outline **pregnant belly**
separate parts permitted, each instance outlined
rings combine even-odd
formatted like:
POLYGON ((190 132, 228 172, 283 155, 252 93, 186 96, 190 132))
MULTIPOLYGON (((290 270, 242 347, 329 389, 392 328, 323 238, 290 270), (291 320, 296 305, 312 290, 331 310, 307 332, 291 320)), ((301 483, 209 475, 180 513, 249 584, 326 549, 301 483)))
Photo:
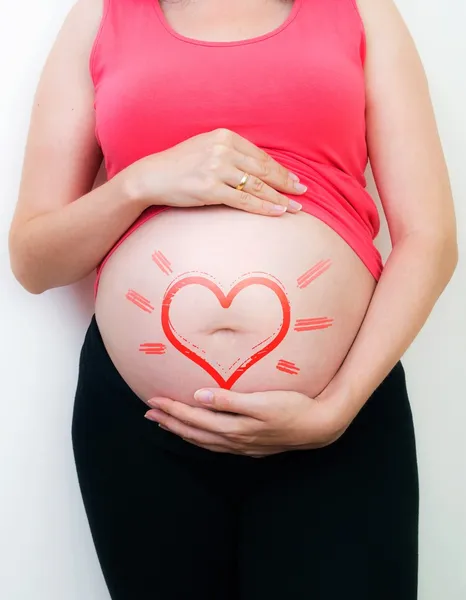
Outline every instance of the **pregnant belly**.
POLYGON ((278 218, 258 216, 224 207, 208 207, 191 209, 169 209, 144 224, 122 243, 104 265, 96 298, 96 318, 107 351, 122 377, 142 401, 159 394, 192 404, 194 392, 201 387, 222 387, 245 392, 286 389, 315 396, 328 384, 342 363, 360 327, 375 286, 375 281, 351 248, 325 224, 308 214, 288 215, 278 218))

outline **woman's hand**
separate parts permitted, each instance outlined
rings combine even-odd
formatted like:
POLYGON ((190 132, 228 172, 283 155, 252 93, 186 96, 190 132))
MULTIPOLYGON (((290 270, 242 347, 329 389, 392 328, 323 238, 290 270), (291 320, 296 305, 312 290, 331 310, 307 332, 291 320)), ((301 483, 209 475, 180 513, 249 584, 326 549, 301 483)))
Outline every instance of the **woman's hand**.
POLYGON ((215 452, 237 454, 254 457, 262 457, 290 450, 312 449, 326 446, 334 442, 344 433, 350 422, 330 399, 323 400, 313 399, 297 392, 275 391, 245 394, 218 389, 196 391, 195 397, 197 406, 191 406, 166 398, 153 398, 147 402, 153 408, 146 413, 146 418, 157 422, 164 428, 193 444, 215 452))
POLYGON ((220 129, 193 137, 163 152, 146 157, 127 168, 126 173, 133 196, 146 203, 159 204, 177 207, 193 207, 222 204, 256 214, 278 216, 287 211, 295 213, 301 209, 300 204, 281 193, 298 195, 306 192, 306 187, 299 183, 298 177, 279 164, 266 153, 247 140, 235 133, 225 129, 220 129), (234 189, 242 183, 245 175, 249 175, 243 189, 234 189))

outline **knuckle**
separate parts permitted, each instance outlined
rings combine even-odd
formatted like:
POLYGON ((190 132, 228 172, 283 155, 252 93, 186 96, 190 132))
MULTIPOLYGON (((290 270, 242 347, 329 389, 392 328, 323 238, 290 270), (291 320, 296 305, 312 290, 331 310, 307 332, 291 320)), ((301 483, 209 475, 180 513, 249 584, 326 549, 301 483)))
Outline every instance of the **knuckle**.
POLYGON ((273 212, 271 203, 267 201, 263 200, 261 204, 261 211, 267 214, 273 212))
POLYGON ((226 434, 229 440, 238 448, 242 448, 249 445, 253 444, 254 440, 254 436, 250 434, 236 430, 232 430, 226 434))
POLYGON ((271 157, 266 151, 259 148, 258 147, 259 153, 258 155, 261 160, 266 161, 272 160, 271 157))
POLYGON ((216 148, 214 149, 213 150, 213 155, 210 159, 207 164, 207 171, 211 173, 214 173, 218 171, 222 164, 221 157, 222 152, 216 149, 216 148))
POLYGON ((225 128, 217 128, 214 133, 216 140, 217 140, 222 143, 227 144, 231 143, 232 137, 233 137, 233 133, 229 130, 225 128))
POLYGON ((260 194, 264 189, 265 184, 262 180, 257 177, 254 177, 252 181, 252 188, 255 193, 260 194))
POLYGON ((263 178, 269 178, 271 174, 272 170, 271 159, 266 155, 263 159, 260 164, 260 177, 263 178))
POLYGON ((248 437, 249 436, 239 436, 237 440, 235 442, 233 439, 232 443, 235 444, 236 448, 241 452, 245 452, 249 451, 250 443, 248 437))
POLYGON ((211 147, 210 149, 211 161, 216 162, 219 164, 229 150, 229 149, 224 143, 216 141, 211 147))
POLYGON ((231 428, 224 432, 224 434, 233 444, 237 445, 243 442, 243 440, 244 436, 235 428, 231 428))
POLYGON ((244 207, 248 207, 250 204, 250 196, 247 192, 243 191, 240 192, 239 201, 239 206, 244 207))
POLYGON ((237 441, 230 439, 228 439, 228 447, 230 451, 232 451, 237 454, 244 454, 247 450, 247 449, 242 441, 242 440, 237 441))
MULTIPOLYGON (((229 408, 231 403, 230 404, 229 398, 225 395, 221 393, 217 393, 215 398, 214 405, 215 410, 228 411, 229 408)), ((249 200, 249 196, 246 192, 245 194, 248 198, 248 202, 249 200)))

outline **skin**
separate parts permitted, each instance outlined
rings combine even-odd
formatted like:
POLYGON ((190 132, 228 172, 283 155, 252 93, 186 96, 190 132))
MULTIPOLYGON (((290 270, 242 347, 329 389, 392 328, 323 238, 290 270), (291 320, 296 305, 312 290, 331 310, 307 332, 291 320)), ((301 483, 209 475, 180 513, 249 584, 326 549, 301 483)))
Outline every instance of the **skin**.
POLYGON ((363 320, 376 283, 362 262, 343 239, 321 221, 307 214, 289 215, 279 219, 263 217, 220 207, 202 210, 166 211, 137 229, 125 243, 113 253, 103 269, 95 306, 96 320, 108 353, 121 376, 142 401, 155 396, 165 396, 192 405, 194 392, 204 386, 229 387, 195 362, 195 355, 229 378, 243 362, 257 352, 261 354, 276 336, 286 309, 274 292, 263 285, 254 285, 239 292, 228 309, 221 307, 221 296, 230 294, 238 282, 246 283, 259 274, 285 291, 289 306, 290 326, 279 346, 242 374, 231 389, 240 393, 287 389, 313 396, 319 394, 333 377, 347 354, 363 320), (300 318, 329 317, 334 319, 333 326, 324 330, 299 333, 293 329, 300 318), (219 287, 210 289, 198 284, 183 286, 172 298, 168 291, 171 287, 193 276, 206 277, 219 287), (165 355, 150 358, 138 350, 141 342, 165 343, 165 355), (300 369, 298 376, 283 373, 276 368, 279 358, 294 362, 300 369), (154 263, 154 246, 170 261, 172 273, 166 274, 154 263), (145 297, 146 310, 128 300, 128 289, 145 297), (297 279, 309 272, 313 273, 299 288, 297 279), (178 343, 194 352, 189 357, 181 351, 178 343), (178 235, 173 234, 182 231, 182 245, 178 235))
MULTIPOLYGON (((331 444, 345 431, 366 401, 412 343, 451 277, 457 262, 456 226, 450 186, 424 72, 412 40, 392 0, 358 0, 367 35, 366 85, 367 93, 367 139, 372 167, 390 230, 393 248, 358 336, 337 375, 316 399, 293 392, 266 392, 246 395, 219 389, 197 391, 194 408, 167 398, 154 398, 146 416, 190 442, 212 450, 259 457, 294 449, 315 448, 331 444)), ((148 205, 156 203, 167 187, 181 205, 198 206, 205 179, 194 195, 188 195, 177 172, 178 156, 190 156, 192 171, 184 173, 185 179, 200 167, 209 181, 206 203, 220 203, 219 187, 235 184, 230 178, 244 166, 244 160, 256 160, 254 186, 229 204, 243 210, 271 214, 270 206, 280 199, 269 190, 297 193, 292 177, 260 151, 244 148, 244 142, 224 130, 206 135, 210 139, 185 143, 191 148, 177 148, 139 162, 98 189, 89 192, 102 158, 94 138, 93 93, 86 63, 101 13, 93 1, 81 0, 66 22, 44 71, 34 107, 18 206, 11 230, 10 249, 14 273, 27 290, 36 293, 73 282, 90 272, 123 232, 148 205), (198 160, 207 148, 216 149, 207 165, 198 160), (264 190, 270 193, 267 199, 260 197, 264 190), (156 177, 165 170, 170 176, 156 177)), ((258 9, 252 12, 250 3, 223 0, 224 11, 211 13, 217 21, 234 5, 235 14, 246 14, 256 36, 264 4, 256 0, 258 9)), ((243 19, 235 19, 230 26, 246 38, 243 19)), ((222 34, 229 28, 224 15, 222 34)), ((279 203, 289 206, 283 195, 279 203)), ((212 0, 203 4, 213 6, 212 0)))

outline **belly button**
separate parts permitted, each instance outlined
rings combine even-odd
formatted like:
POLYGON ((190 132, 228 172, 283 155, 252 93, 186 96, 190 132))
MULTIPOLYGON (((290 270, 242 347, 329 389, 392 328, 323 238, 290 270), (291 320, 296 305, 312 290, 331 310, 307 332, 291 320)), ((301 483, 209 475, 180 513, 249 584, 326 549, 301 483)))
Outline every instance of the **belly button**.
POLYGON ((233 328, 229 328, 225 327, 227 328, 218 328, 211 331, 211 335, 220 334, 225 334, 238 333, 238 330, 233 328))

